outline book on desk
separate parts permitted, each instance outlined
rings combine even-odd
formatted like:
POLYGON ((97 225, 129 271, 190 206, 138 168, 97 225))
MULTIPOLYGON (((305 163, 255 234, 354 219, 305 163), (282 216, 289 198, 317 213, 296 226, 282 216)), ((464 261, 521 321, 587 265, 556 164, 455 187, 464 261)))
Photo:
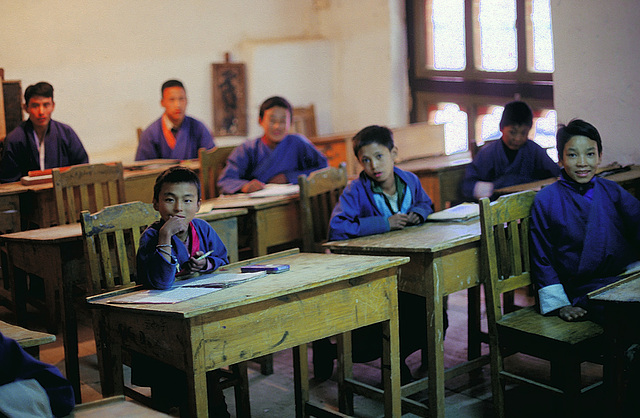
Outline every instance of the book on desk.
POLYGON ((448 222, 463 222, 474 218, 479 217, 479 205, 476 203, 463 203, 438 212, 431 213, 431 214, 427 216, 427 221, 448 222))

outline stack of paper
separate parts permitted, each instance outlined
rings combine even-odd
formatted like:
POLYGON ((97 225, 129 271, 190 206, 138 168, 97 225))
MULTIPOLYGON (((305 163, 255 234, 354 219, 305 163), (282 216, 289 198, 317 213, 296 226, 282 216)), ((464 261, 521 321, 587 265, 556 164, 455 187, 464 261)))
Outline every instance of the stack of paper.
POLYGON ((437 212, 430 214, 427 218, 427 220, 432 221, 465 221, 479 216, 479 205, 476 203, 462 203, 462 204, 437 212))
POLYGON ((254 192, 247 195, 253 198, 267 197, 288 195, 295 194, 299 193, 299 185, 295 184, 266 184, 264 189, 254 192))

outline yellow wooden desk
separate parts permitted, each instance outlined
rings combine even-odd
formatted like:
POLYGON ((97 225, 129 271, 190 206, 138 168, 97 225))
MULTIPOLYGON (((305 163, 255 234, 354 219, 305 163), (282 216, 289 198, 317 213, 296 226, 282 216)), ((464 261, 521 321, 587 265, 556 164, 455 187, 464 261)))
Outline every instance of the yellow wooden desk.
MULTIPOLYGON (((315 340, 346 332, 370 324, 382 322, 388 339, 384 339, 383 376, 385 399, 385 417, 400 417, 400 386, 397 299, 397 267, 409 260, 405 257, 376 257, 323 254, 277 254, 239 263, 228 269, 239 272, 238 265, 267 260, 291 265, 290 271, 271 275, 175 304, 118 304, 109 302, 117 292, 87 298, 89 305, 100 312, 105 322, 105 345, 111 351, 103 356, 114 364, 104 364, 104 370, 110 377, 103 383, 103 396, 123 393, 122 349, 137 351, 186 371, 191 415, 207 417, 206 372, 212 370, 289 348, 294 348, 296 417, 315 415, 321 408, 308 402, 308 370, 306 344, 315 340)), ((346 363, 341 363, 342 377, 346 363)))
MULTIPOLYGON (((26 320, 26 274, 35 274, 43 279, 45 301, 42 307, 45 312, 48 329, 56 331, 59 315, 62 322, 66 375, 72 384, 78 401, 80 403, 80 386, 78 358, 77 322, 73 306, 72 287, 75 282, 84 286, 86 274, 84 262, 84 248, 81 225, 77 223, 0 235, 0 241, 6 244, 8 254, 10 286, 15 307, 18 324, 24 324, 26 320), (54 298, 58 291, 61 303, 57 306, 54 298)), ((233 238, 237 244, 237 222, 226 222, 244 211, 226 210, 201 215, 204 219, 216 223, 218 233, 225 244, 224 238, 233 238)), ((238 254, 237 247, 228 247, 229 257, 237 260, 238 254)))
POLYGON ((195 217, 207 221, 214 229, 224 243, 227 250, 230 263, 239 261, 238 248, 238 218, 248 214, 248 210, 244 208, 234 208, 230 209, 217 209, 206 211, 200 211, 195 217))
POLYGON ((251 236, 251 246, 254 256, 266 255, 269 247, 287 243, 301 239, 299 195, 293 195, 253 198, 245 194, 226 195, 203 202, 201 210, 205 211, 211 209, 245 208, 249 211, 246 220, 249 224, 249 229, 251 236))
POLYGON ((56 337, 55 335, 42 332, 34 331, 0 321, 0 332, 6 337, 15 340, 27 352, 35 358, 39 360, 39 349, 40 345, 47 344, 55 341, 56 337))
MULTIPOLYGON (((426 300, 428 367, 428 377, 404 386, 401 391, 403 397, 428 388, 428 414, 433 417, 444 417, 445 379, 464 373, 488 362, 486 358, 479 357, 479 319, 476 312, 479 312, 477 296, 470 298, 469 314, 470 320, 469 328, 470 362, 445 371, 444 358, 443 296, 469 288, 477 290, 480 283, 480 225, 478 220, 461 223, 429 223, 383 234, 373 235, 342 241, 335 241, 324 244, 332 253, 397 256, 410 256, 410 262, 401 268, 398 281, 399 290, 423 296, 426 300)), ((414 405, 416 414, 424 415, 425 411, 414 405)), ((411 408, 411 405, 403 401, 403 408, 411 408)))

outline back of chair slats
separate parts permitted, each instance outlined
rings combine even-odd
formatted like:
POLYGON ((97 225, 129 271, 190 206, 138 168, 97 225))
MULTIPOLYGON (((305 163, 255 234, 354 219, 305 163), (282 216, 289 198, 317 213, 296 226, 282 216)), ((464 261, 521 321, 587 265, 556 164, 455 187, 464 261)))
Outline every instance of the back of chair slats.
POLYGON ((210 150, 203 148, 199 149, 200 173, 199 171, 201 185, 202 199, 211 199, 219 196, 220 192, 217 185, 217 181, 220 173, 224 167, 229 156, 236 146, 228 146, 226 147, 216 147, 210 150))

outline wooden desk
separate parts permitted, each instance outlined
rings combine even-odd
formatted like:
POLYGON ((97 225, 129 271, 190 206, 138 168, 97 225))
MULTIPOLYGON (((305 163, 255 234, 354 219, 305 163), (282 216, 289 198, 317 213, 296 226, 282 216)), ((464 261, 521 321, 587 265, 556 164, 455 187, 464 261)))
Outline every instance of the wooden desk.
MULTIPOLYGON (((45 290, 45 299, 44 308, 49 330, 56 330, 59 314, 62 321, 66 375, 74 387, 77 402, 80 402, 80 384, 78 358, 77 322, 73 306, 72 287, 74 283, 80 283, 83 288, 86 278, 86 270, 84 262, 84 247, 81 224, 72 224, 19 232, 10 234, 0 235, 0 241, 6 244, 9 262, 10 287, 12 291, 12 299, 16 306, 16 315, 18 323, 23 325, 26 321, 26 295, 27 289, 26 274, 35 274, 43 279, 45 290), (58 291, 61 303, 56 308, 55 297, 58 291)), ((237 222, 224 222, 235 217, 243 211, 227 210, 226 211, 197 215, 213 222, 219 222, 217 231, 225 244, 224 238, 234 238, 237 244, 237 222)), ((237 247, 229 249, 230 257, 238 258, 237 247)))
POLYGON ((640 331, 637 327, 640 323, 640 272, 590 293, 588 298, 603 305, 605 310, 605 334, 609 343, 607 354, 607 360, 604 370, 608 396, 610 403, 614 408, 612 415, 621 416, 623 412, 624 396, 625 392, 623 375, 625 352, 629 345, 630 335, 634 337, 633 342, 637 343, 640 336, 640 331))
POLYGON ((191 416, 207 416, 206 372, 285 349, 294 348, 296 416, 303 417, 320 409, 308 402, 308 369, 306 343, 382 321, 388 338, 384 343, 383 378, 385 393, 385 417, 400 417, 399 356, 396 277, 399 266, 409 260, 405 257, 375 257, 320 254, 294 254, 277 258, 277 262, 291 265, 290 271, 261 278, 179 303, 162 305, 131 305, 108 303, 111 293, 88 298, 88 303, 102 314, 106 325, 106 339, 111 350, 105 358, 113 360, 113 364, 106 364, 104 368, 110 379, 103 383, 103 395, 121 394, 123 390, 122 349, 137 351, 186 371, 191 416))
POLYGON ((234 208, 232 209, 216 209, 196 214, 197 218, 207 221, 214 229, 224 243, 227 250, 230 263, 239 261, 238 246, 238 218, 248 214, 248 210, 244 208, 234 208))
POLYGON ((249 223, 249 231, 251 235, 251 246, 254 256, 266 255, 269 247, 295 241, 301 239, 300 214, 299 195, 295 195, 255 198, 250 197, 243 193, 231 195, 225 195, 202 202, 201 210, 205 211, 211 208, 219 209, 244 208, 249 211, 245 221, 249 223))
POLYGON ((56 341, 56 335, 35 331, 34 331, 0 321, 0 332, 6 337, 15 340, 24 350, 35 358, 39 360, 39 349, 40 345, 47 344, 56 341))
MULTIPOLYGON (((470 318, 469 331, 470 358, 475 360, 445 371, 444 365, 444 344, 443 297, 448 294, 478 286, 481 280, 480 273, 480 225, 478 220, 461 223, 429 223, 383 234, 373 235, 342 241, 335 241, 324 244, 334 253, 397 256, 409 256, 411 261, 401 268, 398 280, 398 290, 424 296, 426 301, 428 366, 428 377, 404 386, 402 390, 403 397, 428 388, 428 414, 433 417, 444 417, 445 379, 464 373, 488 362, 486 358, 479 357, 479 320, 476 313, 480 311, 475 298, 470 298, 469 314, 470 318)), ((423 414, 426 412, 417 408, 414 413, 423 414)), ((412 406, 403 401, 403 408, 412 406)))
POLYGON ((453 203, 455 205, 463 200, 460 187, 465 174, 466 168, 471 162, 472 158, 470 152, 463 153, 445 156, 440 156, 426 157, 397 163, 397 167, 415 174, 419 177, 423 188, 431 198, 436 212, 445 209, 453 203))

